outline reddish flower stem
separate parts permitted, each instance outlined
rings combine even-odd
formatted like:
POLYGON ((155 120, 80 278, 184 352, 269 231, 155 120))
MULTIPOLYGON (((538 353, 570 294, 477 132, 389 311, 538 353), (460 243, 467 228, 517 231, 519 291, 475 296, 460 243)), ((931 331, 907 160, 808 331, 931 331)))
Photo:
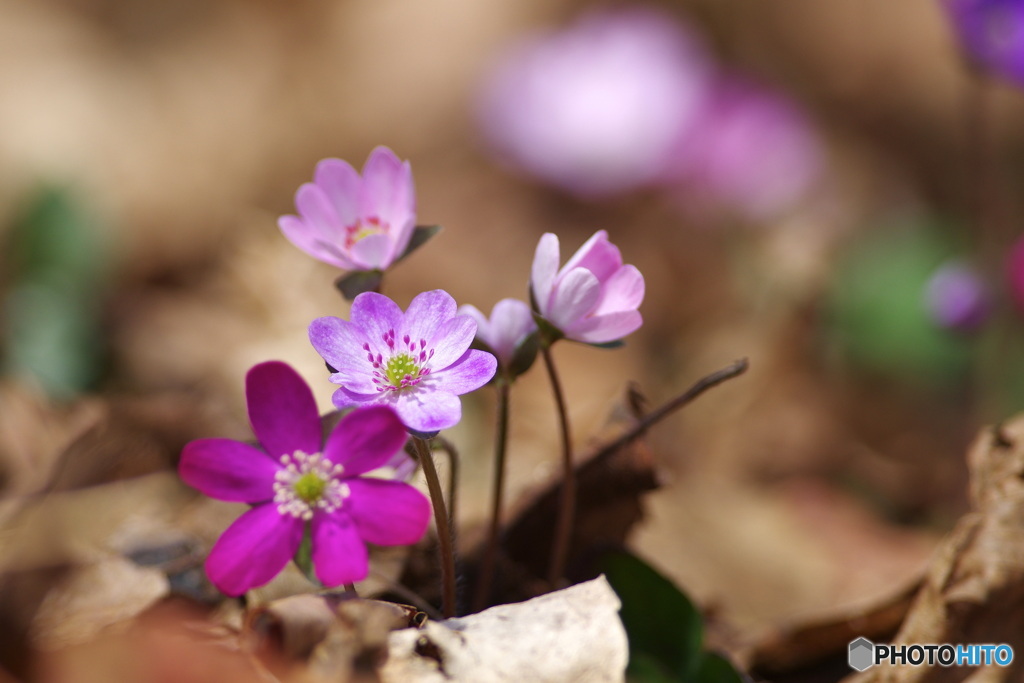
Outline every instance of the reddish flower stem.
POLYGON ((429 444, 421 438, 413 437, 412 441, 425 476, 432 505, 438 540, 439 559, 442 583, 442 613, 446 619, 455 616, 456 600, 455 564, 451 530, 440 481, 432 456, 429 444))
POLYGON ((482 561, 474 603, 474 611, 480 611, 488 604, 495 567, 501 518, 505 469, 509 408, 510 382, 501 377, 497 382, 497 420, 495 444, 494 472, 491 515, 487 543, 482 561))
POLYGON ((575 476, 572 459, 572 449, 570 429, 563 391, 553 360, 549 343, 542 343, 541 351, 552 388, 560 422, 562 447, 563 480, 561 491, 559 512, 556 527, 548 579, 552 588, 557 588, 564 576, 574 522, 576 501, 575 476))

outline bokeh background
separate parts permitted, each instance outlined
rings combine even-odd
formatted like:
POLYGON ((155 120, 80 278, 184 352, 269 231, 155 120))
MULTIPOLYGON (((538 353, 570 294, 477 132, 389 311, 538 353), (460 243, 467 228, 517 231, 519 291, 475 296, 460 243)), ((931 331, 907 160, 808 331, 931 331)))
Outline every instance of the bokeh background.
MULTIPOLYGON (((941 4, 933 0, 680 0, 676 2, 300 0, 1 0, 0 7, 0 286, 3 378, 0 382, 0 471, 7 533, 0 538, 5 571, 27 571, 53 561, 38 532, 19 534, 27 500, 173 469, 182 442, 202 436, 247 437, 242 378, 257 361, 282 359, 301 369, 327 411, 332 390, 305 333, 311 319, 348 312, 332 283, 339 273, 289 245, 275 225, 320 158, 339 157, 359 168, 372 148, 385 144, 413 165, 420 223, 445 226, 439 237, 389 273, 385 291, 404 306, 420 290, 439 288, 486 311, 503 296, 525 297, 533 249, 543 232, 557 232, 565 255, 603 228, 646 277, 645 326, 613 352, 566 343, 557 347, 578 444, 587 444, 634 381, 654 406, 737 358, 748 357, 752 369, 654 429, 649 438, 664 478, 632 540, 636 550, 742 635, 823 617, 884 599, 918 578, 937 540, 966 507, 964 449, 978 429, 1024 408, 1024 356, 1011 256, 1023 213, 1024 99, 1016 85, 969 66, 941 4), (671 79, 680 84, 688 124, 653 170, 631 175, 615 165, 650 141, 650 107, 661 106, 658 82, 644 90, 658 57, 614 58, 600 36, 534 58, 534 74, 499 81, 523 51, 598 16, 611 23, 632 11, 668 29, 671 79), (950 263, 969 272, 968 293, 934 294, 933 276, 950 263), (538 128, 551 138, 524 152, 515 125, 538 128), (92 428, 93 442, 68 454, 67 447, 92 428), (546 174, 522 159, 539 159, 558 168, 546 174), (586 70, 608 56, 605 79, 586 70), (575 87, 590 78, 599 94, 575 87)), ((549 481, 556 471, 557 431, 545 377, 535 368, 514 391, 510 473, 513 499, 549 481)), ((489 482, 492 398, 485 390, 468 401, 464 421, 451 436, 465 454, 459 516, 468 529, 483 520, 489 482)), ((121 528, 119 515, 85 506, 71 523, 52 514, 45 527, 105 540, 121 528)), ((168 503, 138 534, 173 524, 178 508, 168 503)), ((237 511, 227 508, 201 522, 215 535, 237 511)), ((188 499, 171 481, 160 496, 188 499)))

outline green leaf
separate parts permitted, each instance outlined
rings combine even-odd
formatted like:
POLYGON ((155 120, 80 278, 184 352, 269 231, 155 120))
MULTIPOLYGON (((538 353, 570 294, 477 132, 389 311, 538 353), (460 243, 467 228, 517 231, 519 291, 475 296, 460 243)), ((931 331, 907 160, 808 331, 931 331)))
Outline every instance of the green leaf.
POLYGON ((700 666, 703 631, 701 615, 691 601, 670 581, 636 556, 624 551, 614 551, 605 555, 599 565, 622 602, 621 617, 629 639, 630 649, 630 663, 626 673, 637 680, 657 681, 652 672, 657 670, 671 677, 665 680, 690 681, 700 666))
POLYGON ((383 272, 379 270, 373 270, 371 271, 354 271, 338 278, 335 282, 335 286, 342 294, 346 300, 350 301, 363 292, 374 291, 379 291, 381 283, 383 279, 383 272))
POLYGON ((748 679, 739 673, 729 661, 720 655, 711 652, 703 654, 699 668, 694 678, 694 683, 744 683, 748 679))

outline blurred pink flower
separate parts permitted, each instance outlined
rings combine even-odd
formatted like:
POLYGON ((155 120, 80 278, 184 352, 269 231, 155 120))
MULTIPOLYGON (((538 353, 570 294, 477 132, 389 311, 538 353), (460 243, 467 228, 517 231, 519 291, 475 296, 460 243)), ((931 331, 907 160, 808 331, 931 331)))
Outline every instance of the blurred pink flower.
POLYGON ((984 282, 973 268, 961 261, 950 261, 938 268, 929 279, 925 292, 925 302, 928 313, 933 322, 943 328, 964 331, 970 331, 979 328, 987 319, 991 310, 989 295, 984 282))
POLYGON ((537 328, 529 305, 522 301, 508 297, 495 304, 489 319, 473 305, 462 305, 457 312, 471 316, 477 323, 476 338, 484 343, 497 358, 501 368, 510 369, 518 349, 537 328))
POLYGON ((415 227, 416 205, 414 186, 409 162, 401 162, 391 150, 385 147, 378 147, 371 152, 361 175, 348 163, 339 159, 323 159, 316 167, 313 183, 303 184, 295 194, 295 203, 300 216, 286 215, 279 218, 279 226, 288 240, 314 258, 346 270, 361 271, 386 269, 405 252, 415 227))
POLYGON ((981 66, 1012 80, 1017 84, 1024 86, 1024 0, 947 0, 945 4, 952 20, 953 26, 968 55, 981 66))
POLYGON ((823 171, 823 154, 810 123, 796 106, 782 96, 734 76, 723 76, 717 81, 698 118, 676 151, 674 163, 676 180, 682 184, 683 200, 699 209, 727 207, 756 219, 770 218, 788 209, 807 196, 823 171))
POLYGON ((532 266, 531 289, 536 307, 541 316, 569 339, 592 344, 602 344, 619 340, 638 329, 643 320, 637 309, 643 300, 645 288, 643 276, 635 266, 623 264, 619 249, 608 241, 607 231, 599 230, 559 270, 560 252, 558 237, 551 233, 544 234, 538 244, 532 266))
POLYGON ((491 73, 483 88, 479 110, 481 127, 488 141, 508 162, 543 180, 585 197, 608 195, 643 186, 659 176, 680 133, 694 118, 704 95, 709 66, 697 41, 671 16, 653 9, 636 8, 590 14, 564 30, 537 34, 510 50, 491 73))
POLYGON ((1024 312, 1024 236, 1013 245, 1007 260, 1007 275, 1011 297, 1018 310, 1024 312))

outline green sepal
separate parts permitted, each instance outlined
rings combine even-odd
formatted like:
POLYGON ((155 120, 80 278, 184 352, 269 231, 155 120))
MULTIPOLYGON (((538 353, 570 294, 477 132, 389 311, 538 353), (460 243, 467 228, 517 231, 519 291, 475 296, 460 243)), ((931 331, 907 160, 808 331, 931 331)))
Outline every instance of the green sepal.
POLYGON ((431 225, 427 226, 416 226, 406 248, 402 254, 395 259, 395 263, 402 261, 408 256, 426 243, 442 230, 442 226, 438 225, 431 225))
POLYGON ((623 347, 626 343, 624 339, 621 339, 603 343, 588 343, 587 345, 597 348, 602 349, 615 349, 623 347))
POLYGON ((565 334, 542 316, 534 310, 533 315, 534 320, 538 327, 539 343, 544 346, 549 347, 559 340, 565 338, 565 334))
POLYGON ((540 333, 536 331, 529 334, 516 348, 507 371, 511 380, 526 372, 531 367, 535 360, 540 348, 540 333))
POLYGON ((293 559, 296 565, 308 580, 314 585, 318 587, 323 587, 315 573, 311 556, 311 530, 310 526, 307 522, 304 526, 303 537, 299 547, 293 559))
POLYGON ((383 272, 379 270, 371 270, 369 271, 354 271, 340 277, 334 282, 335 286, 342 294, 346 300, 351 301, 357 296, 362 293, 370 291, 379 291, 383 278, 383 272))

